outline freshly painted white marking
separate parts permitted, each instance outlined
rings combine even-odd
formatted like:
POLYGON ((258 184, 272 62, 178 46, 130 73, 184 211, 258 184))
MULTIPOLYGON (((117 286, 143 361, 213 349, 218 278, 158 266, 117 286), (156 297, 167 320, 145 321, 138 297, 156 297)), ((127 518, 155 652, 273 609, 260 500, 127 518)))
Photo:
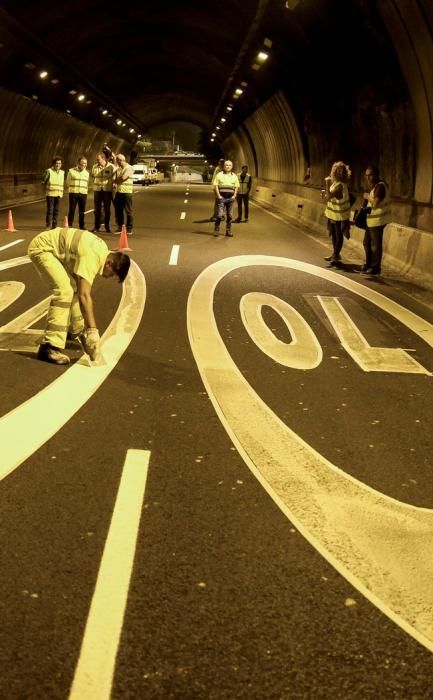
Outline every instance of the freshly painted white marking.
POLYGON ((14 241, 0 247, 0 251, 2 251, 13 246, 18 244, 19 243, 24 241, 26 239, 19 239, 14 241))
POLYGON ((193 285, 189 296, 187 312, 188 333, 193 353, 207 392, 224 427, 246 463, 272 498, 308 541, 353 585, 383 612, 421 643, 433 651, 433 517, 433 511, 397 501, 355 479, 327 460, 280 420, 249 385, 233 361, 219 333, 213 311, 213 295, 218 282, 232 270, 250 266, 277 266, 310 274, 337 284, 372 302, 398 320, 433 347, 433 325, 378 292, 334 273, 300 261, 268 256, 240 256, 219 261, 202 272, 193 285))
POLYGON ((355 325, 337 298, 317 296, 345 350, 364 371, 414 373, 430 375, 432 374, 401 348, 372 347, 355 325))
POLYGON ((177 245, 173 245, 169 261, 169 265, 177 265, 179 252, 180 246, 176 244, 177 245))
POLYGON ((120 483, 87 621, 79 658, 69 696, 69 700, 109 700, 111 692, 116 660, 132 572, 139 526, 141 516, 150 455, 148 451, 129 449, 127 455, 120 483))
POLYGON ((0 271, 14 267, 30 263, 30 260, 29 256, 21 256, 23 257, 19 257, 0 262, 0 271))
POLYGON ((1 447, 0 480, 15 469, 63 426, 94 393, 115 367, 120 358, 126 350, 136 332, 143 313, 146 295, 144 275, 133 260, 130 271, 122 287, 122 298, 116 313, 102 338, 101 348, 103 359, 99 364, 94 363, 89 370, 87 356, 83 357, 54 381, 37 394, 7 414, 0 418, 0 443, 1 447), (42 422, 40 416, 44 417, 42 422))
POLYGON ((183 218, 184 220, 186 216, 186 212, 182 211, 184 212, 181 212, 180 219, 182 220, 183 218))
POLYGON ((255 292, 244 295, 241 299, 240 304, 241 317, 245 327, 251 338, 263 352, 280 364, 297 369, 313 369, 321 363, 323 356, 322 348, 314 333, 303 317, 291 306, 281 299, 270 294, 255 292), (288 329, 292 339, 289 344, 278 340, 263 319, 262 310, 264 306, 270 307, 281 317, 288 329))
MULTIPOLYGON (((21 282, 12 281, 10 282, 0 282, 0 312, 4 311, 5 309, 20 297, 23 293, 25 289, 25 285, 21 282)), ((0 331, 2 330, 0 326, 0 331)))
POLYGON ((92 209, 86 210, 84 213, 84 214, 88 214, 94 212, 94 208, 92 209))

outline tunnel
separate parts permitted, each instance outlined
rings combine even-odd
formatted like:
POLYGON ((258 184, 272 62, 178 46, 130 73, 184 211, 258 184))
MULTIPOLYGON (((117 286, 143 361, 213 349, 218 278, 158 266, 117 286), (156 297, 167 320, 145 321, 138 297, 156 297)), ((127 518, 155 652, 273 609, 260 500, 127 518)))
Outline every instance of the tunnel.
POLYGON ((320 220, 320 187, 333 161, 341 159, 351 164, 354 189, 362 191, 365 167, 375 163, 392 190, 394 222, 427 232, 432 226, 432 42, 433 8, 428 0, 280 0, 231 0, 229 16, 225 5, 166 0, 163 7, 153 3, 131 3, 121 10, 107 12, 104 2, 75 3, 55 9, 45 0, 38 3, 4 1, 0 9, 1 103, 1 199, 6 203, 35 195, 40 189, 40 174, 56 153, 72 164, 81 152, 92 158, 105 141, 115 149, 131 149, 136 136, 168 121, 186 122, 202 129, 202 150, 214 161, 221 152, 239 165, 247 162, 256 182, 255 198, 282 207, 297 217, 301 211, 312 225, 320 220))

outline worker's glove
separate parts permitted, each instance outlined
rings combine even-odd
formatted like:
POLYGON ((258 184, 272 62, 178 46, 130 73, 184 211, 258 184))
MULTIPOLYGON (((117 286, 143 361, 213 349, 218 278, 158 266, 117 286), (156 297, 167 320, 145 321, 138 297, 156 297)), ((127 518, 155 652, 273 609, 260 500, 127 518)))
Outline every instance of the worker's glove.
POLYGON ((84 350, 89 356, 92 361, 98 359, 100 352, 100 338, 98 329, 94 328, 89 328, 80 335, 80 340, 82 344, 84 350))

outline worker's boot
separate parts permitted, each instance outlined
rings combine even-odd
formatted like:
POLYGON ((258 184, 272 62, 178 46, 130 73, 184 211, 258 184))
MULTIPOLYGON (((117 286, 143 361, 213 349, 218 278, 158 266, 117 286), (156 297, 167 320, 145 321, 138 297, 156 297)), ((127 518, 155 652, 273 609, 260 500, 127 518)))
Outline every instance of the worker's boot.
POLYGON ((60 351, 62 350, 53 346, 48 343, 42 343, 39 347, 37 358, 41 360, 51 363, 61 365, 65 365, 70 364, 70 358, 60 351))

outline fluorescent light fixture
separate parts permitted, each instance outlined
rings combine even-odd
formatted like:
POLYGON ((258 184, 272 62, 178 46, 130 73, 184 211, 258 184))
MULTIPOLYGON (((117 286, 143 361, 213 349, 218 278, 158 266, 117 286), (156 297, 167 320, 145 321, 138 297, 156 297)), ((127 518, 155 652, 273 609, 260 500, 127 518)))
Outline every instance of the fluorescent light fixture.
POLYGON ((220 126, 216 126, 216 130, 220 130, 220 126))
POLYGON ((239 96, 242 94, 243 94, 243 90, 240 88, 238 88, 235 90, 235 94, 239 96))
POLYGON ((230 111, 228 112, 232 111, 233 107, 229 105, 229 106, 226 107, 226 111, 230 111))
POLYGON ((129 131, 130 133, 134 133, 135 130, 132 128, 130 128, 129 131))
POLYGON ((107 115, 108 111, 107 109, 103 109, 102 112, 103 115, 107 115))
POLYGON ((40 72, 39 76, 41 79, 45 79, 48 75, 48 72, 45 70, 40 72))
POLYGON ((86 104, 92 104, 92 100, 86 100, 86 104))
POLYGON ((121 125, 122 123, 123 122, 119 119, 117 119, 116 122, 116 124, 121 125))
POLYGON ((219 120, 222 122, 226 122, 226 118, 223 117, 219 120))
POLYGON ((84 94, 80 94, 77 99, 81 102, 84 101, 85 97, 85 95, 84 94))
POLYGON ((49 82, 51 82, 51 84, 55 85, 59 84, 60 81, 57 79, 53 79, 49 82))
POLYGON ((213 138, 211 138, 210 141, 213 142, 216 140, 213 138))
POLYGON ((77 91, 73 89, 72 88, 69 92, 70 95, 76 95, 77 93, 77 91))
POLYGON ((141 138, 142 136, 142 134, 137 134, 138 138, 141 138))
POLYGON ((266 61, 269 57, 269 54, 265 53, 267 52, 260 51, 257 56, 257 60, 261 62, 262 62, 266 61))
POLYGON ((216 136, 216 133, 214 132, 213 131, 211 135, 214 137, 216 136))

